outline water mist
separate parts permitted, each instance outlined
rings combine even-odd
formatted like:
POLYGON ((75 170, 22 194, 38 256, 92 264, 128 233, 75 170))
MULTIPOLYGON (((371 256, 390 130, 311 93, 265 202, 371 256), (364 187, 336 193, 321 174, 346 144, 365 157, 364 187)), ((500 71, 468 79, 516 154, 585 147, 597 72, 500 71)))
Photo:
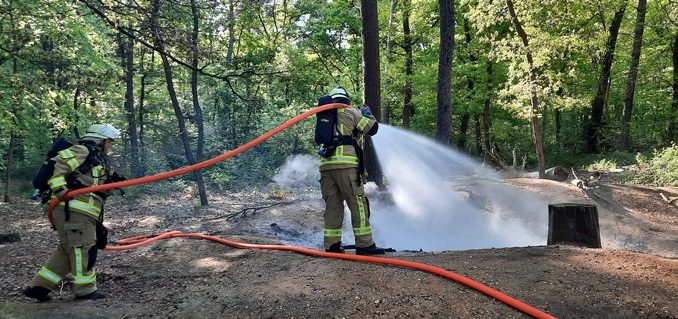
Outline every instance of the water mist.
POLYGON ((493 171, 484 168, 468 156, 439 144, 428 138, 400 129, 386 125, 380 125, 378 134, 372 137, 387 186, 387 195, 380 194, 373 186, 368 193, 371 200, 373 232, 375 240, 379 245, 404 250, 448 250, 516 246, 545 245, 547 226, 547 203, 533 195, 501 182, 493 171))
MULTIPOLYGON (((374 183, 365 184, 366 194, 370 201, 372 230, 377 245, 402 250, 418 250, 431 251, 538 245, 546 245, 547 225, 547 203, 534 195, 502 181, 495 172, 462 153, 439 144, 432 139, 380 123, 378 133, 372 138, 383 173, 387 190, 379 191, 374 183)), ((317 198, 320 190, 317 156, 305 155, 295 155, 290 157, 273 179, 278 185, 296 190, 305 197, 317 198)), ((342 244, 350 244, 354 242, 351 226, 349 209, 345 208, 342 244)), ((290 239, 289 243, 318 248, 322 243, 322 234, 303 239, 290 239)), ((322 220, 322 214, 316 217, 322 220)))

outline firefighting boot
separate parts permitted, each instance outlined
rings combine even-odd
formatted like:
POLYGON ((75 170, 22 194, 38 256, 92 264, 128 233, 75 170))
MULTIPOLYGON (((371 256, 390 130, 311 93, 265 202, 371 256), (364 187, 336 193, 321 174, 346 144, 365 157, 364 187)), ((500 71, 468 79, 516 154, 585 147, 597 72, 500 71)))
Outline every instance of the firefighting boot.
POLYGON ((359 255, 376 255, 385 254, 385 250, 386 249, 377 247, 374 243, 370 246, 366 247, 356 247, 356 254, 359 255))
POLYGON ((340 242, 332 244, 327 250, 326 248, 326 252, 340 253, 344 253, 344 249, 341 246, 341 242, 340 242))
POLYGON ((98 291, 95 291, 86 295, 80 296, 76 296, 75 299, 80 300, 94 300, 106 298, 106 295, 102 293, 97 290, 98 291))
POLYGON ((23 290, 23 294, 29 298, 33 298, 40 302, 43 302, 51 300, 51 297, 47 295, 50 293, 50 290, 44 287, 40 286, 35 286, 33 287, 28 287, 23 290))

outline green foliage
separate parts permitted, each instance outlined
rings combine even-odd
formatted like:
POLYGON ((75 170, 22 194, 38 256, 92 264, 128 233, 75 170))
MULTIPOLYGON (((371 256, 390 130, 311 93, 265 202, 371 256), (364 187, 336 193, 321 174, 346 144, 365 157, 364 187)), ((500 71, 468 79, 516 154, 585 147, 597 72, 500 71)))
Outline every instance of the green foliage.
POLYGON ((615 170, 618 166, 617 162, 613 159, 601 159, 583 168, 587 171, 589 172, 602 171, 610 171, 615 170))
POLYGON ((650 164, 648 157, 646 155, 639 153, 637 153, 635 158, 638 166, 641 170, 647 169, 650 164))
MULTIPOLYGON (((203 113, 205 139, 203 159, 214 157, 247 142, 308 109, 334 85, 348 87, 355 104, 361 104, 363 90, 360 9, 357 1, 238 1, 216 2, 196 0, 200 13, 198 94, 203 113), (233 4, 233 17, 229 17, 229 4, 233 4)), ((600 140, 602 154, 581 154, 586 150, 585 130, 597 84, 610 18, 623 0, 588 1, 528 0, 514 1, 516 12, 528 35, 537 75, 536 84, 547 164, 602 169, 639 163, 644 181, 668 184, 671 179, 662 174, 661 164, 669 168, 670 149, 648 156, 654 149, 670 144, 667 125, 677 117, 672 108, 673 61, 670 52, 675 36, 675 7, 667 0, 649 2, 631 126, 632 153, 616 153, 632 39, 634 7, 629 3, 616 49, 600 140)), ((35 1, 17 0, 0 3, 0 122, 0 158, 6 159, 11 135, 21 141, 12 169, 13 176, 28 181, 56 135, 74 136, 92 122, 110 122, 123 130, 123 139, 115 146, 114 163, 123 173, 130 173, 128 119, 124 109, 125 89, 121 42, 127 39, 82 3, 56 0, 36 6, 35 1)), ((503 159, 511 159, 511 150, 527 155, 531 167, 536 161, 531 133, 526 51, 510 20, 505 1, 458 0, 453 73, 453 140, 460 138, 460 120, 468 114, 467 151, 475 148, 475 120, 480 121, 488 102, 491 146, 503 159)), ((390 0, 379 0, 382 81, 381 104, 391 106, 391 124, 402 124, 405 63, 403 22, 405 9, 409 9, 413 56, 411 129, 431 137, 435 131, 437 108, 438 10, 436 1, 398 1, 390 17, 390 0), (387 51, 387 37, 391 39, 391 52, 387 51)), ((153 43, 148 21, 152 3, 141 1, 130 7, 111 0, 101 0, 96 6, 120 27, 131 28, 139 39, 134 43, 134 104, 138 130, 143 128, 144 162, 147 176, 188 165, 169 96, 159 54, 140 42, 153 43)), ((203 171, 208 185, 228 190, 267 182, 288 155, 314 152, 312 117, 294 126, 249 151, 203 171)), ((160 2, 158 21, 166 50, 177 60, 190 64, 192 17, 188 3, 160 2)), ((170 59, 176 91, 193 153, 198 137, 190 87, 191 69, 170 59)), ((148 188, 185 192, 194 186, 192 175, 186 175, 148 188)), ((0 172, 4 173, 8 162, 1 160, 0 172)))
POLYGON ((285 200, 285 199, 287 195, 287 191, 284 187, 275 186, 268 189, 268 193, 267 195, 269 199, 271 199, 279 201, 285 200))
POLYGON ((547 166, 552 166, 559 165, 569 167, 574 167, 578 169, 591 172, 598 171, 610 171, 622 167, 634 165, 637 163, 637 159, 647 156, 641 153, 615 152, 604 154, 576 154, 568 152, 561 153, 553 153, 551 157, 551 161, 547 162, 547 166))
POLYGON ((647 168, 639 173, 636 177, 635 182, 644 184, 648 184, 658 186, 678 186, 678 146, 674 145, 663 149, 661 151, 657 150, 654 152, 653 157, 647 164, 647 168))

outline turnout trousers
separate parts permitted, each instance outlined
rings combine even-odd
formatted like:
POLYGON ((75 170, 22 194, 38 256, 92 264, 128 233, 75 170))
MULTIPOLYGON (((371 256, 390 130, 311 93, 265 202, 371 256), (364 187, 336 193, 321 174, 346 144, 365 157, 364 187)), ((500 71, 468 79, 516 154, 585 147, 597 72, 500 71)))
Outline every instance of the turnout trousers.
POLYGON ((341 242, 342 234, 342 227, 344 215, 344 203, 345 201, 351 213, 352 230, 355 237, 356 247, 367 247, 374 244, 371 228, 369 220, 370 214, 369 202, 365 195, 363 186, 358 177, 358 168, 354 168, 334 169, 321 171, 321 192, 326 205, 324 216, 324 248, 327 249, 333 244, 341 242))
POLYGON ((53 211, 54 223, 59 239, 59 244, 31 282, 31 287, 41 286, 51 290, 56 289, 69 273, 73 275, 73 293, 77 296, 84 296, 97 290, 96 283, 96 274, 93 267, 96 261, 97 249, 95 245, 96 241, 96 220, 83 214, 71 210, 69 220, 65 221, 64 206, 58 206, 53 211))

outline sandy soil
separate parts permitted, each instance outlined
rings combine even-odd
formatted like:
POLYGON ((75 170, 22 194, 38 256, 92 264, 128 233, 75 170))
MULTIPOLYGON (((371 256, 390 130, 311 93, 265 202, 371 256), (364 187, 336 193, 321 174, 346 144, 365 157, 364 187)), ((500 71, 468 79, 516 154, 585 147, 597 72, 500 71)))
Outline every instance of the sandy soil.
MULTIPOLYGON (((106 299, 95 301, 74 301, 67 284, 50 302, 37 303, 23 297, 20 291, 29 281, 54 246, 55 235, 50 229, 38 206, 31 202, 22 201, 0 207, 0 233, 20 233, 20 242, 0 244, 0 318, 487 318, 526 318, 525 314, 460 284, 428 273, 390 266, 312 257, 288 252, 238 249, 202 240, 170 239, 131 251, 102 253, 97 266, 100 289, 108 295, 106 299)), ((528 179, 512 179, 509 184, 534 193, 549 202, 594 203, 598 206, 603 250, 566 246, 545 246, 437 252, 395 252, 388 257, 427 263, 444 268, 469 277, 560 318, 678 318, 678 207, 662 200, 659 193, 678 197, 678 190, 637 186, 603 185, 590 197, 571 184, 528 179)), ((323 204, 317 191, 293 192, 266 189, 230 194, 211 194, 211 206, 197 209, 192 194, 160 198, 143 195, 133 198, 114 198, 107 205, 111 239, 170 230, 202 232, 249 243, 282 243, 318 246, 321 240, 323 204), (245 210, 246 214, 228 218, 228 214, 256 207, 267 208, 245 210)))

